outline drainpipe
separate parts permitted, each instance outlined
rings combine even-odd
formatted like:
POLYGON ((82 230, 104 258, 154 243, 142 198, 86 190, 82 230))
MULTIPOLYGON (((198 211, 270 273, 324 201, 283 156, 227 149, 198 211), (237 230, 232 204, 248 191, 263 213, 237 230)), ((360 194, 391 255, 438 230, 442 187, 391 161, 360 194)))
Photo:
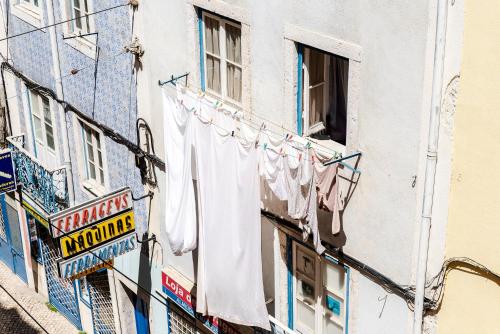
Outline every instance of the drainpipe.
POLYGON ((432 89, 431 105, 429 129, 426 167, 423 196, 423 204, 421 222, 416 281, 416 288, 414 308, 414 315, 413 334, 422 334, 423 309, 424 303, 429 240, 436 171, 438 143, 442 88, 443 84, 444 61, 446 36, 448 0, 438 0, 436 11, 436 29, 432 89))
MULTIPOLYGON (((50 39, 52 54, 53 68, 56 84, 56 95, 59 100, 64 100, 59 55, 56 32, 54 7, 53 0, 46 0, 47 8, 47 13, 50 39)), ((62 140, 63 142, 63 151, 64 165, 66 172, 67 184, 70 207, 74 204, 75 197, 74 195, 73 180, 72 165, 71 161, 67 127, 66 120, 66 114, 63 106, 58 102, 58 109, 62 140)))

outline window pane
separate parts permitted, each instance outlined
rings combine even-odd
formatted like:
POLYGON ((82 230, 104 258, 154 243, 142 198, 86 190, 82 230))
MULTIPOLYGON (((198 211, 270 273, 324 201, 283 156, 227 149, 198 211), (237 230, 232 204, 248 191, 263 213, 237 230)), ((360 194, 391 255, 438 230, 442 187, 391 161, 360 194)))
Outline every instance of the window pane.
POLYGON ((104 184, 104 173, 102 169, 99 169, 100 175, 100 182, 103 186, 104 184))
POLYGON ((38 0, 34 0, 33 2, 36 7, 40 6, 39 5, 39 1, 38 0))
POLYGON ((90 178, 95 180, 96 178, 96 174, 95 165, 93 163, 89 163, 89 166, 90 178))
POLYGON ((310 86, 313 86, 324 81, 325 61, 325 54, 321 52, 317 51, 313 49, 308 49, 310 50, 309 57, 309 64, 308 69, 310 86))
POLYGON ((324 277, 323 282, 324 280, 324 286, 328 289, 340 293, 344 293, 345 275, 345 270, 341 266, 329 264, 325 264, 324 277))
POLYGON ((315 303, 315 298, 316 294, 315 292, 314 281, 310 281, 301 277, 303 275, 298 275, 297 284, 297 296, 306 303, 310 305, 314 305, 315 303))
POLYGON ((75 21, 74 19, 75 24, 78 29, 82 29, 81 14, 80 10, 74 9, 74 15, 75 21))
POLYGON ((240 28, 235 27, 229 24, 226 24, 226 45, 227 59, 231 61, 236 63, 241 64, 241 32, 240 28))
POLYGON ((343 334, 343 328, 337 324, 330 320, 325 318, 324 321, 324 328, 323 332, 325 333, 332 334, 343 334))
POLYGON ((237 101, 241 101, 242 74, 242 72, 240 68, 236 66, 232 65, 228 63, 227 68, 227 93, 229 97, 237 101))
POLYGON ((102 168, 103 166, 102 158, 102 154, 101 151, 98 151, 98 159, 99 167, 102 168))
POLYGON ((299 326, 297 327, 301 328, 305 328, 306 329, 306 333, 314 333, 315 323, 315 313, 313 309, 299 300, 297 300, 297 321, 299 326))
POLYGON ((90 162, 94 162, 94 154, 92 145, 88 144, 87 143, 88 158, 90 162))
POLYGON ((216 55, 220 55, 219 40, 219 22, 216 20, 209 17, 205 16, 204 20, 205 22, 205 47, 208 52, 216 55))
POLYGON ((40 113, 39 98, 38 94, 37 94, 32 91, 30 91, 30 97, 31 111, 33 115, 36 115, 41 116, 40 113))
POLYGON ((326 122, 324 115, 326 115, 323 105, 324 99, 324 85, 322 84, 311 89, 310 88, 309 99, 310 99, 309 104, 310 115, 309 118, 309 125, 311 126, 319 122, 323 122, 324 125, 326 122))
POLYGON ((326 118, 326 123, 327 133, 331 139, 345 145, 346 141, 347 106, 348 90, 348 72, 349 64, 348 60, 337 56, 330 56, 329 81, 329 106, 326 118))
POLYGON ((332 318, 336 319, 338 323, 343 323, 344 313, 344 301, 343 299, 328 291, 325 291, 324 304, 325 317, 332 318))
POLYGON ((99 133, 95 132, 97 131, 92 131, 95 137, 97 145, 97 149, 100 150, 101 148, 100 136, 99 133))
POLYGON ((55 150, 55 145, 53 133, 52 127, 49 127, 46 123, 46 132, 47 146, 53 150, 55 150))
POLYGON ((33 121, 35 133, 36 140, 37 139, 43 142, 42 122, 38 116, 33 115, 33 121))
POLYGON ((52 125, 51 113, 50 110, 49 101, 46 97, 42 97, 43 112, 44 116, 44 121, 50 125, 52 125))
POLYGON ((297 251, 296 260, 297 270, 298 270, 312 280, 316 279, 315 278, 315 258, 312 256, 303 252, 302 250, 298 248, 297 251))
POLYGON ((207 69, 206 67, 207 75, 207 84, 208 88, 216 92, 221 93, 220 76, 220 60, 214 57, 207 55, 207 69))

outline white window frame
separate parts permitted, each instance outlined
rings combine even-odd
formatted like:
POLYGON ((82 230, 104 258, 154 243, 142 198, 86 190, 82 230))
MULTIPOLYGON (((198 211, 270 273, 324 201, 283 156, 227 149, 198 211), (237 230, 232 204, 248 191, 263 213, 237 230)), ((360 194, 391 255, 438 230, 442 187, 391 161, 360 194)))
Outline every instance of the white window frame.
POLYGON ((349 286, 348 282, 349 276, 346 271, 344 278, 344 292, 328 290, 323 281, 325 276, 326 266, 341 266, 331 262, 317 254, 312 250, 293 240, 292 244, 293 266, 293 322, 295 332, 306 334, 325 334, 323 328, 323 317, 326 316, 327 311, 324 305, 325 303, 327 293, 329 292, 342 299, 343 301, 344 309, 340 311, 343 316, 343 323, 340 323, 333 318, 329 318, 338 325, 343 328, 343 333, 347 334, 348 302, 348 292, 349 286), (298 249, 315 260, 315 280, 314 284, 315 294, 315 304, 311 307, 315 313, 315 327, 313 332, 308 332, 306 328, 302 328, 297 318, 297 299, 299 298, 297 293, 298 281, 298 275, 303 275, 297 271, 297 257, 298 249))
POLYGON ((203 79, 205 83, 205 88, 207 92, 215 97, 222 99, 224 102, 228 102, 236 106, 241 106, 243 102, 243 70, 244 72, 243 63, 243 54, 242 29, 242 25, 217 15, 212 14, 202 10, 202 23, 203 54, 204 68, 203 79), (241 64, 238 64, 227 59, 226 40, 226 24, 230 25, 239 29, 240 31, 240 44, 241 64), (241 85, 241 101, 235 100, 228 96, 227 91, 227 63, 240 68, 242 80, 241 85), (207 52, 206 43, 206 35, 205 20, 206 16, 219 22, 219 47, 220 55, 211 54, 207 52), (220 60, 220 78, 221 92, 219 93, 208 88, 207 77, 207 54, 220 60))
POLYGON ((18 0, 12 2, 11 8, 11 12, 20 19, 37 28, 41 28, 44 24, 42 6, 43 0, 38 0, 38 6, 35 5, 34 0, 18 0))
POLYGON ((28 97, 30 114, 31 120, 33 137, 33 141, 38 143, 46 148, 52 153, 56 156, 56 151, 57 143, 55 129, 55 119, 52 106, 49 98, 45 97, 47 101, 47 105, 49 109, 49 119, 45 118, 44 107, 44 97, 40 94, 32 90, 28 90, 28 97), (52 129, 52 135, 54 143, 54 147, 53 148, 49 146, 47 138, 47 129, 46 127, 50 120, 50 126, 52 129), (41 123, 41 139, 37 137, 35 125, 35 117, 39 119, 41 123), (33 98, 34 97, 37 99, 38 109, 36 113, 34 109, 33 98))
MULTIPOLYGON (((63 40, 66 43, 87 56, 93 59, 96 59, 96 43, 97 35, 77 37, 81 34, 93 33, 96 32, 94 17, 94 15, 88 16, 90 32, 86 32, 77 28, 73 19, 74 15, 73 0, 60 0, 61 11, 65 20, 72 20, 63 25, 64 35, 67 37, 75 37, 73 38, 63 40)), ((92 13, 94 10, 94 0, 86 0, 88 3, 88 13, 92 13)), ((82 24, 84 20, 86 19, 82 18, 82 24)), ((79 0, 83 2, 84 0, 79 0)))
MULTIPOLYGON (((96 127, 75 116, 73 120, 74 122, 75 137, 78 143, 77 147, 78 149, 77 153, 79 164, 80 177, 82 190, 86 193, 92 196, 100 196, 105 195, 109 186, 109 180, 107 172, 108 170, 105 140, 103 133, 96 127), (85 131, 84 127, 87 127, 91 130, 99 135, 100 141, 100 149, 102 157, 102 166, 104 179, 102 184, 97 179, 99 176, 99 168, 96 164, 96 179, 90 177, 89 164, 85 131)), ((94 136, 92 139, 92 144, 94 151, 94 161, 98 161, 97 149, 95 146, 97 142, 94 136)))
MULTIPOLYGON (((76 28, 76 21, 74 18, 76 17, 75 12, 74 0, 64 0, 69 2, 69 11, 68 15, 69 19, 73 19, 70 23, 69 28, 69 32, 73 35, 82 35, 94 32, 94 26, 92 16, 87 16, 88 20, 88 32, 86 28, 84 28, 87 24, 85 16, 81 18, 82 28, 76 28)), ((80 17, 92 12, 92 0, 79 0, 82 7, 86 3, 88 7, 86 13, 83 8, 78 8, 81 14, 79 15, 80 17)))

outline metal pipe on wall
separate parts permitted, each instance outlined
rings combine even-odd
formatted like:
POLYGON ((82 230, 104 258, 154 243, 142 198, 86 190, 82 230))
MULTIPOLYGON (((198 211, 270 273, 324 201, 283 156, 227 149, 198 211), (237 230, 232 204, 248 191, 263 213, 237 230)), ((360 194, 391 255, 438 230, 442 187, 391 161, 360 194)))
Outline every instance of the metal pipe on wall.
MULTIPOLYGON (((53 65, 53 71, 56 83, 56 91, 57 99, 64 100, 59 55, 56 32, 54 7, 53 0, 46 0, 47 8, 47 13, 52 57, 53 65)), ((61 103, 58 103, 58 109, 62 140, 63 144, 63 156, 66 173, 68 190, 69 202, 70 206, 74 205, 75 197, 73 183, 72 163, 71 161, 68 132, 66 121, 66 114, 64 108, 61 103)))
POLYGON ((442 88, 443 84, 444 60, 446 41, 448 0, 438 0, 436 11, 436 27, 432 91, 427 153, 425 176, 423 194, 423 198, 418 255, 416 279, 416 288, 414 310, 413 333, 418 334, 422 333, 426 277, 428 257, 429 241, 436 174, 440 119, 442 88))

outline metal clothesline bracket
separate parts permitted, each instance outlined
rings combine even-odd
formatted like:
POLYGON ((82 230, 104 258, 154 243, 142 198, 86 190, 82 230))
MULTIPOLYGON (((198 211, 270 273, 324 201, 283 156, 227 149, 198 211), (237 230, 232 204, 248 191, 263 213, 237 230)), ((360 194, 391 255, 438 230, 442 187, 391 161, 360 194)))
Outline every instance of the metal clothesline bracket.
POLYGON ((176 77, 175 78, 172 74, 171 77, 169 80, 163 81, 159 80, 158 82, 159 86, 162 86, 169 83, 173 84, 175 86, 177 80, 181 79, 188 76, 189 74, 189 72, 186 72, 186 73, 176 77))
POLYGON ((335 163, 339 163, 343 165, 345 167, 349 169, 355 173, 361 173, 361 170, 355 168, 344 162, 346 160, 359 156, 363 155, 362 154, 361 152, 358 152, 351 154, 344 157, 329 161, 323 164, 326 166, 331 165, 335 163))

